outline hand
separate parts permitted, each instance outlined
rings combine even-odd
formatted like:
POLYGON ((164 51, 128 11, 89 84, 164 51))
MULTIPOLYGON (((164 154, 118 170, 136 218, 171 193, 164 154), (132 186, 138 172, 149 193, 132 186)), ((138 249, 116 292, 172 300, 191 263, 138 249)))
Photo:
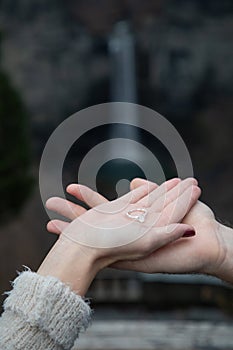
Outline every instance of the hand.
MULTIPOLYGON (((162 272, 174 273, 193 272, 204 273, 209 274, 233 283, 233 230, 217 222, 211 209, 203 203, 198 201, 184 218, 183 222, 192 225, 195 229, 197 233, 196 237, 191 240, 181 240, 167 246, 159 250, 150 256, 137 261, 127 261, 115 263, 114 267, 124 269, 140 271, 149 273, 162 272)), ((91 207, 107 201, 104 197, 86 187, 81 192, 78 185, 70 185, 67 190, 70 194, 85 202, 86 200, 91 207), (82 197, 85 192, 85 198, 82 197)), ((50 209, 56 211, 65 216, 72 218, 70 212, 64 212, 64 200, 56 198, 52 200, 50 209)), ((48 223, 48 231, 58 234, 66 227, 67 223, 57 220, 53 220, 48 223)), ((146 183, 146 180, 140 179, 134 179, 131 183, 131 190, 146 183)), ((80 206, 73 204, 75 215, 81 215, 86 210, 80 206)), ((153 188, 157 188, 156 183, 153 188)))
MULTIPOLYGON (((195 203, 200 195, 200 190, 195 179, 189 179, 182 181, 178 179, 173 179, 155 189, 153 184, 141 186, 118 199, 114 201, 102 204, 86 212, 81 216, 73 220, 63 231, 61 237, 64 236, 84 247, 87 253, 94 254, 97 259, 102 261, 104 267, 119 260, 128 259, 137 259, 149 254, 168 243, 172 242, 186 234, 194 234, 193 229, 190 225, 176 223, 182 220, 185 215, 195 203), (137 208, 146 208, 147 212, 145 222, 141 223, 131 218, 127 217, 126 213, 132 209, 137 214, 137 208)), ((51 199, 47 203, 47 207, 51 206, 51 199)))
MULTIPOLYGON (((159 272, 180 273, 195 272, 209 274, 223 279, 233 284, 233 230, 217 222, 213 212, 208 206, 198 200, 196 203, 185 217, 182 222, 191 225, 195 228, 196 234, 192 240, 178 241, 173 243, 152 254, 139 262, 134 262, 118 263, 116 267, 120 268, 137 270, 150 273, 159 272)), ((134 179, 131 184, 131 190, 148 182, 142 179, 134 179)))
MULTIPOLYGON (((158 187, 153 184, 141 186, 115 201, 105 203, 73 220, 71 224, 63 224, 63 232, 55 246, 51 251, 38 271, 38 273, 45 275, 52 274, 71 285, 74 290, 78 290, 80 294, 84 294, 98 271, 107 266, 119 260, 128 260, 144 258, 157 249, 184 236, 194 235, 193 227, 185 224, 174 224, 181 220, 198 199, 200 192, 195 179, 189 179, 182 181, 174 179, 158 187), (148 212, 145 223, 136 222, 124 215, 128 210, 147 207, 148 212), (87 235, 91 232, 92 236, 98 239, 90 246, 82 245, 87 235), (131 236, 131 241, 122 243, 122 238, 127 237, 131 236), (99 239, 101 239, 104 249, 99 244, 99 239), (116 240, 112 246, 113 236, 116 240), (107 235, 103 232, 107 228, 107 235), (106 248, 110 242, 110 248, 106 248), (124 213, 121 212, 124 206, 124 213)), ((67 216, 71 219, 78 215, 78 211, 84 211, 78 206, 63 199, 53 198, 48 200, 47 207, 67 216)), ((95 193, 87 190, 78 193, 84 193, 86 202, 92 202, 94 198, 102 202, 102 198, 95 193), (86 193, 93 196, 86 197, 86 193)), ((81 187, 76 185, 71 185, 67 190, 70 192, 81 187)), ((55 227, 53 221, 48 226, 55 227)))
MULTIPOLYGON (((65 237, 60 237, 54 245, 38 269, 37 273, 44 276, 51 276, 56 277, 65 283, 69 285, 72 290, 81 296, 85 295, 91 283, 100 269, 99 265, 97 264, 93 255, 87 255, 83 248, 65 237)), ((59 198, 51 201, 55 206, 54 210, 71 219, 74 219, 85 212, 87 211, 80 206, 71 203, 67 208, 66 201, 59 198), (63 203, 61 212, 59 206, 63 203)), ((88 193, 90 198, 90 205, 92 202, 94 206, 108 201, 106 199, 93 191, 85 188, 86 192, 85 200, 89 203, 88 193)), ((59 233, 68 226, 67 222, 56 220, 48 223, 48 230, 55 233, 59 233)), ((80 190, 80 199, 82 199, 81 192, 80 190)), ((71 187, 71 194, 72 192, 72 185, 71 187)))

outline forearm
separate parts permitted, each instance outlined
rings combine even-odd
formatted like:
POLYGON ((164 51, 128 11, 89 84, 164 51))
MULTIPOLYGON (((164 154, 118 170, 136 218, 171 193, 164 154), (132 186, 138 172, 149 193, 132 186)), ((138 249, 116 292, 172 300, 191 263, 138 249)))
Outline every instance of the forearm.
POLYGON ((90 248, 90 253, 88 253, 88 248, 82 249, 82 246, 72 242, 63 237, 60 237, 48 254, 42 263, 37 272, 39 274, 43 276, 53 276, 57 278, 64 283, 70 286, 71 290, 79 295, 84 297, 92 281, 101 268, 95 257, 94 252, 90 248))
POLYGON ((229 283, 233 284, 233 229, 224 225, 220 224, 219 223, 218 230, 218 236, 220 249, 218 261, 216 263, 216 267, 214 272, 213 270, 213 275, 229 283))

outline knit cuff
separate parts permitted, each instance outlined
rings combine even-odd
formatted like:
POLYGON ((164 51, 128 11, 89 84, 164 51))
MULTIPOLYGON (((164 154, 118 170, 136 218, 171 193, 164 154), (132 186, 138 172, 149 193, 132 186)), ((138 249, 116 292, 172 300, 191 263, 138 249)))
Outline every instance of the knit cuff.
POLYGON ((13 282, 13 289, 10 293, 4 304, 5 310, 10 310, 18 314, 29 324, 37 327, 48 334, 56 343, 62 346, 66 349, 70 349, 81 330, 86 329, 90 321, 91 314, 91 310, 88 304, 78 295, 71 291, 69 287, 56 278, 48 276, 45 277, 33 272, 27 271, 20 274, 13 282))

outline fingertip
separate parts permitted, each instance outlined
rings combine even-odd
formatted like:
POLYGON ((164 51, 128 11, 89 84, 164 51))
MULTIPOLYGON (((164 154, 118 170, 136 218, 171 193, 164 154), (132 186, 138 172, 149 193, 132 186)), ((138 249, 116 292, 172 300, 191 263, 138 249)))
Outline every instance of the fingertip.
POLYGON ((83 193, 85 193, 90 189, 86 186, 85 185, 72 183, 73 184, 69 184, 66 188, 66 192, 74 196, 75 197, 79 198, 77 199, 82 199, 83 195, 82 197, 82 191, 86 191, 83 193))
POLYGON ((186 231, 185 231, 183 235, 182 236, 182 237, 187 238, 192 237, 196 235, 196 233, 194 229, 190 229, 186 231))
POLYGON ((49 221, 46 226, 47 231, 50 233, 56 234, 60 234, 60 231, 56 225, 51 221, 49 221))
POLYGON ((148 180, 141 178, 135 178, 131 181, 130 185, 130 189, 132 190, 146 183, 147 181, 148 183, 148 180))
POLYGON ((165 185, 170 187, 171 186, 175 187, 177 185, 183 181, 179 178, 172 178, 170 179, 166 181, 165 180, 165 185))
POLYGON ((132 182, 134 181, 147 182, 148 180, 143 178, 137 177, 133 179, 132 182))
POLYGON ((47 230, 51 233, 57 234, 61 234, 61 233, 69 224, 69 222, 62 221, 57 219, 54 219, 48 222, 46 228, 47 226, 47 230))
POLYGON ((170 236, 172 241, 174 238, 175 240, 180 238, 183 237, 188 237, 195 236, 196 232, 194 227, 190 225, 179 223, 177 224, 171 224, 166 227, 166 231, 170 236))
POLYGON ((202 193, 202 189, 198 186, 200 185, 195 186, 197 187, 199 193, 201 194, 202 193))
POLYGON ((185 224, 180 224, 181 237, 186 238, 195 236, 196 234, 195 228, 193 226, 185 224))
POLYGON ((46 226, 46 228, 50 233, 51 231, 51 222, 49 221, 46 226))
POLYGON ((198 182, 196 178, 192 177, 190 177, 184 180, 189 181, 191 181, 193 185, 194 185, 198 186, 198 182))
POLYGON ((192 190, 194 197, 198 199, 200 197, 201 193, 202 192, 200 187, 197 185, 193 185, 192 188, 192 190))
POLYGON ((54 206, 55 201, 59 200, 59 197, 51 197, 46 201, 45 205, 48 210, 52 210, 54 206))
POLYGON ((69 193, 74 191, 74 189, 75 191, 78 185, 73 183, 69 184, 66 188, 66 192, 68 192, 69 193))
POLYGON ((141 178, 135 178, 131 181, 130 185, 130 189, 133 190, 137 189, 139 187, 143 186, 148 188, 149 190, 150 191, 155 189, 160 186, 158 184, 147 179, 141 178))
POLYGON ((82 187, 85 187, 79 184, 71 183, 73 184, 69 184, 66 188, 66 192, 78 199, 82 200, 82 187))
POLYGON ((178 177, 174 177, 172 178, 167 180, 167 182, 173 182, 171 181, 176 182, 178 183, 182 181, 182 179, 178 177))

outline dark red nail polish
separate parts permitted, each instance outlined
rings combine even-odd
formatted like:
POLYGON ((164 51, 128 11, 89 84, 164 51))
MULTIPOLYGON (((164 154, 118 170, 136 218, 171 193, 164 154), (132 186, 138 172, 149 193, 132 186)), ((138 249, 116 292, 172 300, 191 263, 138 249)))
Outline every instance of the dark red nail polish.
POLYGON ((191 237, 196 235, 194 234, 196 234, 194 230, 187 230, 183 235, 183 237, 191 237))

